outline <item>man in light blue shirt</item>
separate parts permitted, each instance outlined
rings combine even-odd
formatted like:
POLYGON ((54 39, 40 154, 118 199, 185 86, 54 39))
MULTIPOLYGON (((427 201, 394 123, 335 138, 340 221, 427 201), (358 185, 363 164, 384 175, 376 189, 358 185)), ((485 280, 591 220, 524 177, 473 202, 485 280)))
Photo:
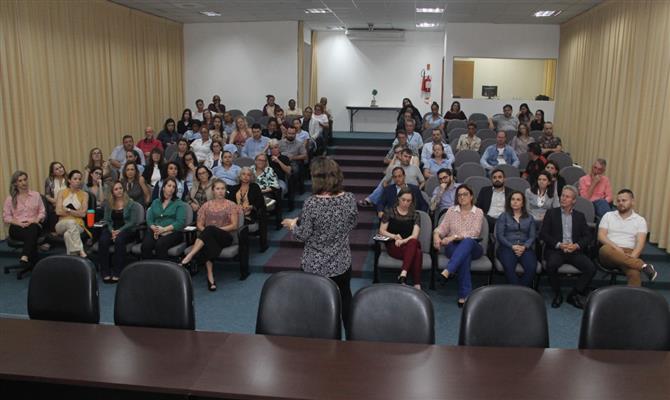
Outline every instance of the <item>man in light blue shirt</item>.
POLYGON ((125 164, 126 160, 126 155, 127 151, 135 150, 139 154, 140 164, 145 165, 145 159, 142 150, 135 146, 134 142, 134 138, 130 135, 125 135, 122 140, 122 144, 115 147, 112 152, 109 160, 112 167, 118 170, 125 164))
POLYGON ((443 142, 442 137, 442 131, 438 128, 432 129, 432 141, 424 144, 422 149, 421 156, 421 161, 424 166, 428 165, 433 153, 433 145, 439 143, 443 144, 445 158, 451 166, 455 160, 455 157, 451 148, 447 143, 443 142))
POLYGON ((508 164, 518 168, 520 163, 515 151, 512 147, 506 144, 506 133, 503 131, 498 131, 496 138, 496 144, 488 147, 487 148, 482 155, 480 162, 481 166, 488 171, 490 171, 500 165, 508 164))
POLYGON ((190 143, 197 139, 201 139, 202 138, 200 133, 199 132, 201 126, 201 122, 198 120, 192 120, 191 127, 192 128, 188 130, 183 134, 183 138, 185 139, 190 143))
POLYGON ((255 158, 258 154, 267 152, 269 141, 270 140, 268 137, 262 136, 261 126, 257 123, 252 125, 252 137, 248 138, 245 143, 243 147, 241 152, 241 156, 244 157, 255 158))
POLYGON ((225 182, 227 186, 234 186, 239 184, 239 174, 241 169, 239 166, 232 164, 233 158, 232 153, 228 151, 224 151, 222 156, 223 160, 223 164, 213 168, 212 171, 213 175, 225 182))

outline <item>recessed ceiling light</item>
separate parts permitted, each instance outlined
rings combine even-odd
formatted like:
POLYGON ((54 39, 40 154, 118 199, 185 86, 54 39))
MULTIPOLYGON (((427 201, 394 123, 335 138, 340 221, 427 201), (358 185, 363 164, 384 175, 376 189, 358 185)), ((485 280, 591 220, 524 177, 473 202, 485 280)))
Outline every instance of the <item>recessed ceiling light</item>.
POLYGON ((312 9, 307 9, 306 8, 305 13, 312 14, 323 14, 331 12, 331 10, 326 8, 314 8, 312 9))
POLYGON ((434 13, 438 14, 440 13, 444 13, 444 8, 416 8, 416 12, 419 13, 434 13))
POLYGON ((221 16, 221 14, 217 12, 211 11, 201 11, 200 13, 206 16, 211 17, 216 17, 221 16))
POLYGON ((439 26, 439 24, 438 23, 424 22, 420 22, 422 23, 417 23, 416 26, 418 28, 431 28, 439 26))
POLYGON ((330 30, 341 31, 346 29, 345 27, 339 26, 327 26, 327 29, 330 30))
POLYGON ((550 17, 559 15, 562 11, 563 10, 547 10, 545 11, 539 11, 535 13, 534 14, 535 17, 550 17))

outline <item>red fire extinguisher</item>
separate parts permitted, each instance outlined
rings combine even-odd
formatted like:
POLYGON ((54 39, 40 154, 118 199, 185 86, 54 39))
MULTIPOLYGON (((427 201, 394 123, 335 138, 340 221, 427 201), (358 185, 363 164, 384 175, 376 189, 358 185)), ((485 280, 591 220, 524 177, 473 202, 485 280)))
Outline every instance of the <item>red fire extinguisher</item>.
POLYGON ((430 64, 427 64, 426 69, 421 71, 421 94, 425 101, 427 101, 430 99, 431 91, 431 79, 432 81, 430 70, 430 64))

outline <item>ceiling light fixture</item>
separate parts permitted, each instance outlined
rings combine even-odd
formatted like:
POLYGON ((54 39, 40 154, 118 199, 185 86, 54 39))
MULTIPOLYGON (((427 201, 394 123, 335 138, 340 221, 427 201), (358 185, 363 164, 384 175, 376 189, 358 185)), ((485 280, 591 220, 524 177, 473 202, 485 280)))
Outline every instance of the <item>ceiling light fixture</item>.
POLYGON ((444 8, 416 8, 416 12, 419 13, 432 13, 437 14, 444 13, 444 8))
POLYGON ((534 16, 539 18, 544 17, 551 17, 559 15, 562 11, 563 10, 547 10, 545 11, 539 11, 535 13, 534 12, 534 16))
POLYGON ((306 8, 305 13, 312 14, 325 14, 331 12, 331 10, 326 8, 314 8, 312 9, 307 9, 306 8))
POLYGON ((420 22, 422 23, 417 23, 416 26, 418 28, 433 28, 439 26, 439 24, 438 23, 424 22, 420 22))
POLYGON ((202 11, 199 13, 209 17, 216 17, 221 16, 221 14, 217 12, 211 11, 202 11))
POLYGON ((341 26, 328 26, 327 28, 328 30, 341 31, 346 30, 346 28, 341 26))

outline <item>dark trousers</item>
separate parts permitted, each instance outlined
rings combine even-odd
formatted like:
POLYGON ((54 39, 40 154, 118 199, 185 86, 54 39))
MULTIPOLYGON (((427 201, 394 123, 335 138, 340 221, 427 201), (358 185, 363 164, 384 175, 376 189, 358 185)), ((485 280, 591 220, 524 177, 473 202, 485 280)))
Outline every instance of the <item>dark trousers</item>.
POLYGON ((42 227, 37 224, 32 224, 24 228, 14 225, 10 225, 9 230, 9 235, 12 239, 24 242, 22 253, 22 257, 26 256, 29 262, 33 263, 37 262, 38 254, 38 244, 37 244, 39 236, 42 231, 42 227))
POLYGON ((517 257, 511 247, 500 246, 497 251, 497 255, 503 267, 508 283, 513 284, 527 286, 531 287, 537 268, 537 257, 532 249, 526 249, 520 257, 517 257), (523 272, 520 278, 516 275, 516 267, 517 263, 521 264, 523 268, 523 272))
POLYGON ((546 268, 552 290, 556 294, 560 293, 560 285, 558 273, 558 268, 563 264, 570 264, 574 266, 583 273, 578 278, 574 290, 581 294, 585 294, 586 289, 596 272, 596 268, 589 258, 581 252, 565 253, 552 249, 545 249, 546 253, 545 257, 546 263, 546 268))
POLYGON ((403 262, 402 269, 412 274, 414 284, 421 284, 421 275, 423 256, 420 243, 415 239, 410 239, 408 242, 400 246, 396 246, 393 240, 386 241, 386 247, 387 251, 391 257, 402 260, 403 262))
POLYGON ((112 276, 119 276, 123 268, 126 254, 126 246, 132 239, 135 235, 135 232, 123 231, 120 232, 114 241, 112 241, 112 233, 106 228, 102 228, 99 237, 98 246, 100 269, 101 274, 103 277, 112 276), (113 243, 114 251, 111 260, 111 267, 110 264, 110 247, 113 243))
POLYGON ((352 299, 352 294, 350 286, 351 275, 352 271, 351 267, 346 271, 340 275, 330 277, 331 280, 335 282, 339 289, 341 297, 341 309, 342 319, 345 329, 349 330, 348 329, 349 320, 351 303, 352 299))
POLYGON ((161 236, 157 239, 154 239, 153 233, 151 230, 147 230, 141 246, 142 259, 149 259, 153 258, 162 259, 168 259, 168 251, 171 247, 175 246, 183 240, 181 232, 174 232, 167 235, 161 236), (155 257, 153 253, 155 249, 155 257))
POLYGON ((197 254, 199 264, 201 264, 207 261, 213 261, 219 256, 223 248, 230 246, 234 240, 230 233, 215 226, 206 226, 204 230, 200 234, 198 238, 204 242, 204 248, 197 254))

